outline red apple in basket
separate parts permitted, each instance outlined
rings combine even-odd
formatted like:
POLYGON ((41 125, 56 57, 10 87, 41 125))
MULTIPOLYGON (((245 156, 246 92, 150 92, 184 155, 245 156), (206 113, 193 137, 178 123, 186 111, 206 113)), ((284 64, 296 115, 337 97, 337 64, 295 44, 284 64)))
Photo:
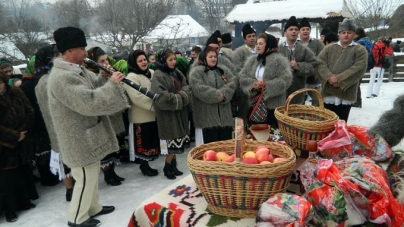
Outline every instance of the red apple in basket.
POLYGON ((244 158, 243 161, 244 164, 258 164, 258 161, 254 158, 246 157, 248 158, 244 158))
POLYGON ((269 157, 269 161, 272 162, 273 162, 274 158, 272 153, 270 152, 268 156, 269 157))
POLYGON ((272 164, 272 162, 266 161, 261 161, 263 162, 258 163, 262 165, 263 164, 272 164))
POLYGON ((244 152, 243 159, 248 158, 254 158, 255 159, 256 158, 256 154, 252 151, 247 151, 245 154, 244 152))
POLYGON ((234 154, 230 156, 229 157, 226 161, 227 162, 234 162, 235 158, 235 154, 234 154))
POLYGON ((220 152, 216 153, 216 161, 224 161, 222 162, 228 161, 226 160, 230 157, 229 156, 226 152, 220 152))
POLYGON ((203 156, 203 160, 206 161, 216 161, 216 152, 212 150, 207 150, 209 151, 205 151, 203 156))
POLYGON ((277 157, 279 158, 275 158, 273 161, 273 163, 279 163, 285 161, 286 159, 282 157, 277 157))
POLYGON ((262 152, 258 152, 260 153, 256 154, 256 158, 259 163, 264 162, 262 161, 266 161, 271 162, 273 159, 272 154, 269 155, 264 151, 262 152), (271 157, 269 156, 271 155, 271 157))

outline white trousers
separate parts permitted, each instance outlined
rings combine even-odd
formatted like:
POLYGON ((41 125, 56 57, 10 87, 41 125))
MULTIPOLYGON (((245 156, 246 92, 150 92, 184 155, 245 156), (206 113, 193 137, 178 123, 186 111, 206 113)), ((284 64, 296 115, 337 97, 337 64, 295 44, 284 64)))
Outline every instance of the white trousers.
POLYGON ((368 85, 366 97, 372 97, 372 94, 379 96, 380 89, 383 82, 384 72, 384 68, 380 67, 374 67, 374 68, 370 70, 370 80, 368 85), (376 85, 374 89, 373 88, 376 78, 377 75, 377 81, 376 85))

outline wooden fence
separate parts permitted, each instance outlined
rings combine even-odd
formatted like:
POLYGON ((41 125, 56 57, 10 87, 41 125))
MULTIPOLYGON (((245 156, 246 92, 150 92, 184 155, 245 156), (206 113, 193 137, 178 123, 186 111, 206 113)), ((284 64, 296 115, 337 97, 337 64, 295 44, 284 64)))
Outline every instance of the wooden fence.
MULTIPOLYGON (((387 58, 389 60, 391 64, 390 68, 385 70, 384 77, 384 82, 404 82, 404 55, 399 55, 395 56, 386 56, 386 60, 387 58)), ((362 80, 363 84, 369 82, 370 75, 369 72, 366 72, 362 80)))

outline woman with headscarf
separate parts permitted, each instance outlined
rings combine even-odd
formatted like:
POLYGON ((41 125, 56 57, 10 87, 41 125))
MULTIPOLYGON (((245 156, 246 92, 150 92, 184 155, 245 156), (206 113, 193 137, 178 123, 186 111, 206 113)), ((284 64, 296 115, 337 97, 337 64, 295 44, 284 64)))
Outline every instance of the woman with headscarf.
POLYGON ((176 179, 176 176, 182 175, 183 173, 177 169, 177 161, 176 156, 184 152, 190 141, 189 136, 189 132, 187 107, 190 101, 190 96, 191 94, 184 75, 182 73, 175 69, 176 61, 174 52, 169 49, 162 51, 160 51, 157 57, 156 68, 151 84, 151 90, 159 95, 154 107, 157 119, 159 138, 167 142, 168 153, 165 160, 164 175, 169 179, 176 179))
POLYGON ((196 129, 202 129, 203 143, 208 143, 218 141, 232 139, 232 127, 234 124, 230 101, 236 89, 236 78, 228 68, 222 65, 218 65, 218 52, 212 47, 208 46, 200 53, 197 65, 193 67, 190 73, 190 87, 192 92, 193 108, 194 121, 196 129))
POLYGON ((36 53, 35 58, 33 76, 24 75, 22 84, 20 87, 30 102, 35 111, 35 117, 32 129, 28 134, 27 139, 31 141, 32 150, 34 151, 36 159, 37 168, 40 175, 40 181, 43 186, 54 186, 60 182, 58 176, 52 174, 49 167, 51 154, 51 144, 49 136, 38 102, 35 92, 35 88, 38 82, 42 77, 43 75, 47 74, 52 66, 52 61, 55 56, 54 48, 55 50, 56 48, 54 44, 40 48, 36 53))
MULTIPOLYGON (((269 125, 273 128, 278 128, 277 120, 274 115, 274 109, 285 104, 286 96, 286 92, 292 82, 292 72, 291 72, 288 60, 282 55, 278 53, 278 41, 273 35, 262 33, 257 37, 256 49, 258 56, 251 56, 247 61, 240 74, 240 86, 243 92, 248 95, 251 99, 255 96, 259 95, 263 89, 263 97, 262 99, 267 109, 267 118, 266 122, 255 122, 249 121, 249 124, 265 123, 269 125)), ((250 116, 254 107, 250 107, 250 112, 248 116, 250 116)))
MULTIPOLYGON (((104 179, 107 184, 112 186, 116 186, 121 185, 121 181, 124 181, 124 178, 118 176, 114 170, 115 166, 120 164, 119 150, 108 155, 101 160, 101 168, 104 174, 104 179)), ((116 135, 117 135, 118 141, 121 146, 124 140, 124 136, 125 128, 122 116, 122 113, 117 113, 117 114, 110 116, 111 122, 116 135)), ((92 47, 87 51, 88 55, 88 58, 94 61, 103 66, 110 67, 110 66, 107 54, 99 47, 92 47)), ((96 67, 92 65, 86 64, 85 63, 85 67, 89 70, 101 76, 105 77, 105 83, 110 75, 106 71, 100 70, 96 67)))
POLYGON ((8 77, 0 70, 0 214, 5 213, 6 222, 14 222, 18 220, 16 212, 20 210, 25 210, 36 207, 31 202, 31 200, 39 199, 32 176, 32 172, 30 168, 31 156, 27 144, 29 142, 25 137, 26 133, 30 130, 34 119, 34 111, 24 93, 18 87, 12 87, 8 85, 8 77))
MULTIPOLYGON (((140 169, 143 175, 152 176, 158 175, 158 170, 154 169, 149 166, 149 161, 152 161, 160 156, 160 140, 158 136, 158 129, 153 104, 153 100, 149 98, 135 89, 125 84, 125 88, 128 95, 129 95, 131 108, 129 110, 129 119, 130 123, 129 136, 129 142, 131 158, 140 159, 140 169)), ((151 82, 154 72, 153 70, 149 70, 145 52, 142 50, 136 50, 130 52, 128 59, 128 74, 127 78, 137 84, 148 89, 151 89, 151 82)))

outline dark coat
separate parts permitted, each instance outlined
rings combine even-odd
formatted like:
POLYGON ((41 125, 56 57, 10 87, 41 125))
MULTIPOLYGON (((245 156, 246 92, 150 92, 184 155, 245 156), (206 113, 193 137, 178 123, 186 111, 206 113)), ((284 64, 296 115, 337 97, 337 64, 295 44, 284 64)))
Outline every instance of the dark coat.
POLYGON ((33 77, 27 77, 29 78, 23 77, 27 79, 25 79, 20 87, 29 101, 35 112, 35 118, 33 122, 33 126, 29 134, 32 142, 32 146, 35 153, 39 154, 45 151, 50 151, 51 147, 51 142, 47 130, 38 102, 35 92, 36 82, 33 77))
POLYGON ((31 157, 30 155, 30 151, 27 146, 29 142, 27 138, 19 142, 20 132, 29 130, 31 128, 34 118, 34 111, 24 93, 18 87, 9 87, 4 95, 0 95, 0 144, 2 148, 0 152, 0 170, 12 169, 29 163, 31 157))
POLYGON ((160 70, 156 70, 151 82, 151 90, 159 95, 154 107, 158 126, 159 137, 164 140, 181 138, 189 134, 188 112, 187 107, 191 99, 191 95, 189 87, 187 84, 185 76, 177 70, 175 75, 177 79, 181 84, 181 88, 179 92, 175 93, 174 80, 174 75, 170 75, 160 70))

